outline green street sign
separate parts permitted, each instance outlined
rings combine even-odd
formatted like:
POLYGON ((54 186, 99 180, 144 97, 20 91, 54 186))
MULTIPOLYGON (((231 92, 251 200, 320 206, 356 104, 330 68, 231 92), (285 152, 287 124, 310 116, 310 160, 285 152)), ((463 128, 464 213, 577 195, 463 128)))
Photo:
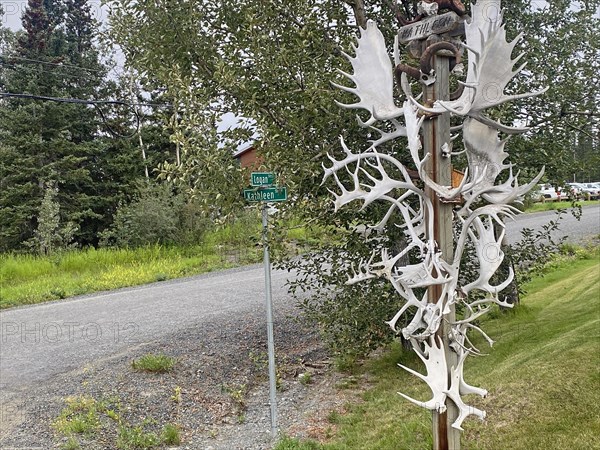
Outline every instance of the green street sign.
POLYGON ((266 188, 257 190, 255 189, 246 189, 243 191, 245 200, 251 202, 281 202, 287 200, 287 191, 286 187, 275 187, 271 188, 266 188))
POLYGON ((275 184, 275 174, 267 172, 251 172, 251 186, 257 186, 255 187, 264 186, 271 186, 275 184))

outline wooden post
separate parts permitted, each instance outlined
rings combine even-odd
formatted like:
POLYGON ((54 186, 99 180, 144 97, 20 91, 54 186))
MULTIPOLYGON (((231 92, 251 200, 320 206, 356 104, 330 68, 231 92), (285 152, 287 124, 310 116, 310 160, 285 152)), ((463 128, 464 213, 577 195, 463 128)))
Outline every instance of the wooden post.
MULTIPOLYGON (((431 154, 426 166, 426 170, 432 180, 439 184, 450 186, 452 171, 450 156, 442 156, 442 146, 450 141, 450 113, 445 113, 425 120, 423 130, 423 145, 425 154, 431 154)), ((434 213, 434 238, 438 245, 444 260, 449 262, 453 259, 452 204, 441 203, 435 191, 426 187, 426 195, 432 200, 434 213)), ((457 406, 448 398, 446 404, 447 410, 443 413, 433 412, 433 450, 460 450, 460 431, 450 427, 459 414, 457 406)), ((432 66, 435 71, 435 82, 424 89, 425 104, 430 106, 437 100, 449 100, 449 57, 438 54, 434 58, 432 66)), ((457 365, 457 355, 449 346, 448 335, 450 331, 446 320, 454 321, 454 306, 450 314, 445 317, 436 335, 441 339, 445 350, 448 369, 448 384, 450 380, 450 368, 457 365)), ((428 298, 430 302, 437 302, 442 294, 442 285, 436 285, 429 287, 428 298)), ((429 40, 425 45, 429 45, 429 40)))

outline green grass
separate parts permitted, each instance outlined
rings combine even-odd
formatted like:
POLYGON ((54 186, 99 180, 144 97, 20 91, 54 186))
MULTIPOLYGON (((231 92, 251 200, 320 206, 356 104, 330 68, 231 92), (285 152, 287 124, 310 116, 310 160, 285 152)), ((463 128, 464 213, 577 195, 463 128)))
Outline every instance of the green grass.
MULTIPOLYGON (((69 436, 76 434, 80 434, 90 435, 95 433, 101 426, 99 415, 105 407, 93 398, 88 396, 78 396, 76 397, 70 397, 65 400, 67 405, 63 410, 58 418, 54 421, 53 426, 56 431, 62 434, 69 436)), ((73 444, 74 438, 71 438, 68 446, 73 444)))
MULTIPOLYGON (((547 202, 536 202, 525 208, 525 212, 537 212, 554 210, 571 208, 574 204, 570 201, 563 201, 553 202, 549 201, 547 202)), ((599 200, 579 200, 574 203, 578 206, 596 205, 600 203, 599 200)))
POLYGON ((120 450, 147 449, 151 449, 156 447, 161 443, 159 438, 155 433, 146 431, 142 425, 135 426, 121 425, 118 429, 118 435, 116 443, 116 448, 120 450))
POLYGON ((155 420, 148 418, 135 426, 123 419, 121 412, 123 408, 120 399, 110 399, 98 400, 88 395, 65 398, 66 406, 52 423, 52 427, 61 441, 60 448, 64 450, 76 450, 90 447, 94 443, 102 443, 104 447, 125 450, 163 448, 167 446, 179 445, 181 441, 180 429, 176 424, 168 423, 161 427, 155 420))
MULTIPOLYGON (((485 423, 471 416, 463 423, 462 448, 471 450, 522 449, 600 449, 600 345, 600 264, 597 251, 580 260, 563 258, 542 278, 535 279, 527 288, 528 293, 517 310, 504 313, 497 311, 482 321, 482 327, 496 342, 493 348, 486 351, 490 356, 468 359, 465 365, 465 378, 468 383, 488 389, 489 395, 484 399, 470 395, 465 402, 488 412, 485 423)), ((398 362, 422 371, 423 367, 412 354, 395 345, 382 357, 370 361, 358 370, 369 379, 369 387, 362 395, 362 402, 348 406, 349 413, 336 415, 336 426, 332 425, 334 437, 323 444, 286 438, 277 445, 276 450, 327 449, 419 450, 432 448, 431 413, 406 401, 395 393, 400 391, 414 398, 427 399, 430 392, 424 383, 396 366, 398 362)), ((480 338, 473 336, 482 351, 486 347, 480 338)))
MULTIPOLYGON (((148 246, 134 249, 94 248, 66 251, 47 257, 24 254, 0 254, 0 309, 23 305, 32 304, 100 291, 139 285, 260 262, 262 258, 261 237, 261 220, 257 214, 249 214, 236 222, 204 233, 202 245, 183 247, 148 246)), ((295 242, 295 247, 287 250, 295 253, 326 238, 327 233, 315 227, 307 229, 295 222, 278 224, 289 242, 295 242)))
POLYGON ((0 255, 0 308, 4 308, 27 304, 31 304, 99 291, 138 285, 228 268, 260 261, 260 250, 253 245, 241 246, 234 242, 222 241, 228 236, 209 236, 210 240, 205 245, 186 248, 176 247, 151 246, 134 249, 97 249, 75 250, 61 253, 51 257, 42 257, 30 255, 0 255))
POLYGON ((176 425, 170 424, 166 424, 163 428, 161 435, 161 438, 164 443, 170 445, 179 445, 181 442, 181 438, 179 429, 176 425))
POLYGON ((175 364, 176 360, 173 358, 163 354, 146 354, 137 359, 132 361, 131 365, 134 370, 155 373, 165 373, 171 371, 175 364))

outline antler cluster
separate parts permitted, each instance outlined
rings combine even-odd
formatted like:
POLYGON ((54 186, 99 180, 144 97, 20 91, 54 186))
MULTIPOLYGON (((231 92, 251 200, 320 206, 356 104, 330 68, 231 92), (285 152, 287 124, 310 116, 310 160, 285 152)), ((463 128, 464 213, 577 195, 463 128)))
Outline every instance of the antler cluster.
MULTIPOLYGON (((432 398, 424 402, 399 394, 417 405, 443 413, 447 396, 457 405, 460 414, 452 426, 460 430, 466 416, 475 415, 483 419, 486 413, 462 402, 462 396, 469 394, 488 395, 486 390, 467 385, 463 375, 464 361, 469 354, 482 354, 469 339, 467 332, 475 329, 492 346, 493 340, 474 323, 495 304, 507 307, 513 306, 499 298, 499 293, 514 279, 512 269, 505 281, 495 285, 491 280, 505 258, 500 245, 505 232, 504 219, 512 218, 519 212, 508 204, 519 200, 542 177, 543 171, 528 184, 520 187, 510 164, 506 164, 505 140, 499 140, 499 131, 512 134, 523 132, 527 128, 506 126, 485 116, 485 110, 512 100, 541 94, 545 91, 509 96, 504 93, 506 86, 525 66, 512 70, 522 55, 513 60, 511 55, 520 37, 509 43, 503 26, 499 0, 479 0, 472 8, 472 17, 466 25, 466 48, 468 52, 468 71, 462 95, 454 101, 438 101, 428 109, 412 96, 406 75, 402 73, 400 82, 408 99, 398 108, 393 97, 394 70, 381 33, 374 22, 369 22, 354 47, 355 56, 345 55, 352 65, 353 74, 341 72, 355 87, 336 86, 357 96, 360 101, 341 107, 366 109, 371 116, 365 123, 359 119, 361 126, 377 131, 380 137, 362 152, 352 152, 341 138, 345 156, 341 161, 329 156, 331 165, 325 168, 324 182, 332 177, 338 189, 332 191, 336 210, 353 201, 361 201, 363 208, 375 201, 386 201, 390 207, 383 218, 371 228, 383 233, 391 217, 399 216, 408 245, 395 255, 385 249, 353 269, 349 284, 375 278, 387 279, 405 303, 387 324, 410 341, 414 350, 425 365, 428 374, 423 375, 407 367, 401 366, 427 383, 432 392, 432 398), (420 133, 423 120, 422 113, 449 113, 464 118, 462 130, 468 164, 463 181, 458 187, 443 186, 434 182, 425 171, 425 163, 431 155, 423 154, 420 133), (446 201, 463 197, 465 204, 455 212, 460 228, 452 261, 444 261, 433 237, 433 205, 431 199, 412 180, 408 169, 395 158, 379 150, 381 144, 399 138, 406 138, 408 151, 422 182, 446 201), (468 241, 474 246, 478 267, 478 277, 459 286, 460 263, 468 241), (457 365, 450 367, 437 333, 443 321, 448 321, 450 346, 457 355, 457 365), (452 305, 463 305, 463 318, 450 321, 449 316, 452 305), (430 301, 431 295, 417 295, 418 289, 435 287, 439 295, 436 302, 430 301), (414 313, 409 324, 398 331, 397 324, 410 308, 414 313), (509 170, 508 180, 501 184, 496 184, 499 173, 509 170), (409 252, 417 255, 417 262, 404 263, 409 252), (377 121, 387 121, 388 127, 375 128, 377 121), (471 209, 482 200, 488 203, 484 206, 471 209)), ((395 62, 399 67, 399 49, 395 42, 395 62)), ((451 152, 451 141, 443 144, 447 154, 451 152)))

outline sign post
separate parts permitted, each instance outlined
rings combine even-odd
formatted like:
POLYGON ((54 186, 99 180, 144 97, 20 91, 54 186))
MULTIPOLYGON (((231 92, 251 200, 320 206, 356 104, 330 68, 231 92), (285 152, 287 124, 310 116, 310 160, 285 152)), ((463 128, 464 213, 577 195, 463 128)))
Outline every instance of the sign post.
POLYGON ((277 418, 276 383, 276 375, 274 342, 272 304, 271 269, 270 262, 268 232, 268 202, 279 202, 287 200, 287 191, 285 187, 273 187, 275 180, 275 173, 252 172, 251 175, 251 185, 255 187, 254 189, 244 189, 244 198, 250 202, 262 202, 262 232, 263 254, 265 281, 265 292, 267 323, 268 357, 269 375, 269 397, 271 420, 271 433, 273 438, 276 438, 278 433, 277 418))
MULTIPOLYGON (((451 185, 452 168, 450 156, 443 156, 442 145, 450 141, 450 113, 446 112, 432 117, 423 124, 423 141, 424 153, 431 155, 426 164, 426 172, 435 183, 447 186, 451 185)), ((451 264, 454 255, 453 246, 453 203, 443 202, 433 189, 426 187, 425 194, 431 200, 433 207, 433 238, 438 245, 443 260, 451 264)), ((445 405, 447 409, 443 412, 432 410, 433 428, 433 450, 460 450, 460 431, 451 426, 460 414, 455 404, 450 398, 446 398, 445 405)), ((433 65, 436 76, 434 83, 424 88, 424 101, 432 105, 436 100, 449 100, 449 57, 438 53, 433 58, 433 65)), ((450 305, 447 320, 442 322, 436 334, 441 341, 446 356, 448 384, 450 384, 452 373, 452 368, 457 367, 458 361, 456 352, 452 351, 448 337, 451 330, 448 324, 455 321, 454 305, 450 305)), ((428 290, 428 302, 433 303, 447 301, 444 297, 442 285, 433 285, 428 290)))

